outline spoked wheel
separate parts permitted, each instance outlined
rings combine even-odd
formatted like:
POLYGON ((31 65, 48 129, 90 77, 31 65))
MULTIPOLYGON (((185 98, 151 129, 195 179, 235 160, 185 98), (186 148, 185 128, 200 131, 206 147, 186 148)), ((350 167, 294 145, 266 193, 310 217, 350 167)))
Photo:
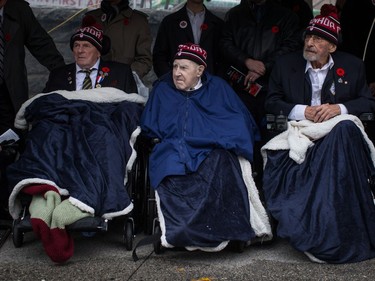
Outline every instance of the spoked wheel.
POLYGON ((16 219, 13 221, 12 232, 12 238, 14 246, 17 248, 21 247, 23 244, 24 234, 18 226, 19 222, 20 224, 20 219, 16 219))
MULTIPOLYGON (((163 252, 161 243, 161 239, 156 240, 158 241, 153 242, 153 245, 155 254, 161 254, 163 252)), ((154 235, 157 234, 161 235, 161 229, 158 221, 155 220, 155 224, 153 233, 154 235)))
POLYGON ((132 220, 128 218, 124 224, 124 228, 123 241, 127 250, 130 251, 133 249, 134 230, 134 225, 132 220))

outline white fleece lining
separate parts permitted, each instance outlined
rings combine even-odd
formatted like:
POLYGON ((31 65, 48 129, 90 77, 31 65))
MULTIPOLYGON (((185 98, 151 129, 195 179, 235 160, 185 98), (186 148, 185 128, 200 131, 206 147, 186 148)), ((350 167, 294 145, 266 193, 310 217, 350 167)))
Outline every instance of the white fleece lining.
MULTIPOLYGON (((28 125, 24 115, 25 113, 25 109, 35 100, 43 96, 56 93, 70 100, 84 100, 99 103, 105 103, 127 101, 137 103, 144 105, 147 99, 137 94, 128 94, 118 89, 109 87, 104 87, 102 88, 98 88, 86 90, 70 91, 61 90, 48 93, 43 93, 36 95, 28 100, 22 105, 15 118, 15 127, 21 129, 27 129, 28 125)), ((12 218, 17 219, 22 209, 20 201, 17 196, 24 186, 39 184, 47 184, 56 187, 60 195, 65 196, 69 196, 69 190, 60 188, 53 181, 37 178, 29 178, 23 180, 16 184, 11 193, 9 199, 9 211, 12 218)), ((132 153, 127 164, 127 170, 131 169, 136 159, 137 154, 134 148, 134 144, 141 131, 139 125, 131 135, 129 142, 132 149, 132 153)), ((94 209, 76 198, 69 197, 69 201, 75 206, 88 213, 94 214, 94 209)), ((132 203, 123 210, 115 212, 104 214, 103 218, 111 219, 114 217, 127 214, 134 208, 132 203)), ((127 182, 127 173, 126 171, 124 181, 124 189, 127 182)))
POLYGON ((67 196, 69 195, 68 190, 60 188, 60 187, 55 184, 55 182, 48 180, 37 178, 28 178, 30 179, 25 179, 17 183, 15 187, 13 189, 9 197, 9 212, 13 219, 17 219, 22 209, 22 206, 20 201, 17 197, 17 196, 22 189, 26 186, 31 185, 43 184, 50 185, 54 187, 58 190, 59 194, 63 196, 67 196))
POLYGON ((345 114, 343 115, 339 115, 331 119, 321 123, 315 123, 309 120, 295 121, 288 121, 288 129, 276 136, 264 145, 261 149, 263 160, 264 168, 267 162, 267 150, 289 150, 289 155, 296 163, 301 164, 305 159, 306 153, 309 147, 313 146, 315 141, 327 135, 338 122, 348 120, 354 122, 360 130, 369 147, 373 163, 375 166, 375 150, 374 145, 365 132, 364 127, 360 119, 353 115, 345 114))
MULTIPOLYGON (((346 120, 354 122, 360 130, 369 148, 372 161, 375 167, 375 149, 374 145, 366 133, 362 122, 357 116, 346 114, 344 115, 339 115, 331 119, 321 123, 315 123, 309 120, 295 121, 288 121, 288 129, 273 138, 261 148, 264 166, 265 167, 267 160, 267 150, 286 150, 290 149, 289 155, 296 163, 300 164, 305 160, 305 156, 308 148, 314 145, 314 141, 319 139, 327 135, 338 122, 346 120)), ((316 263, 326 263, 308 252, 304 252, 305 255, 312 261, 316 263)))
MULTIPOLYGON (((250 222, 251 226, 255 233, 257 237, 261 237, 263 241, 271 240, 273 236, 268 216, 264 207, 260 199, 258 191, 254 181, 252 177, 252 172, 251 165, 249 161, 242 157, 238 157, 239 162, 241 166, 242 174, 247 190, 250 208, 250 222)), ((175 247, 167 242, 166 237, 166 229, 165 222, 160 206, 160 200, 156 188, 155 193, 155 197, 157 205, 157 211, 159 220, 159 224, 162 232, 161 239, 161 243, 163 247, 170 248, 175 247)), ((222 250, 228 245, 229 241, 222 241, 218 246, 214 247, 206 247, 186 246, 185 248, 190 251, 199 250, 209 252, 217 252, 222 250)))
POLYGON ((146 103, 147 99, 135 93, 128 94, 121 90, 115 88, 109 87, 102 87, 104 88, 99 88, 84 90, 73 91, 59 90, 52 92, 48 93, 44 93, 38 94, 33 97, 29 99, 24 103, 22 105, 16 116, 14 124, 16 128, 21 129, 27 129, 28 125, 25 119, 24 113, 26 108, 35 100, 42 96, 53 94, 58 94, 70 100, 82 100, 89 101, 97 103, 108 103, 126 101, 137 103, 144 105, 146 103))

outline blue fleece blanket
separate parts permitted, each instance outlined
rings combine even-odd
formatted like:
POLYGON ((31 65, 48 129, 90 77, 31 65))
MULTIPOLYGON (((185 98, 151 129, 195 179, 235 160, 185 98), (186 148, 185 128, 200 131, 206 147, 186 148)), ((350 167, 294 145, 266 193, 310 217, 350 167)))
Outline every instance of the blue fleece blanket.
POLYGON ((277 235, 288 240, 297 250, 305 252, 312 261, 335 263, 358 262, 375 257, 375 208, 373 195, 368 180, 375 175, 375 151, 374 146, 363 131, 363 127, 359 119, 353 116, 343 115, 321 123, 314 123, 306 120, 298 122, 294 121, 290 122, 288 130, 273 139, 262 148, 265 158, 265 165, 263 181, 263 188, 268 210, 278 222, 277 235))
POLYGON ((134 94, 127 94, 119 90, 110 88, 97 90, 70 92, 62 91, 45 95, 40 95, 25 105, 17 117, 16 124, 20 127, 27 125, 31 125, 26 144, 25 150, 19 160, 8 168, 9 183, 12 189, 9 203, 11 215, 17 218, 19 214, 19 204, 17 196, 23 187, 34 184, 48 184, 56 187, 61 195, 66 195, 73 204, 82 210, 95 215, 110 218, 129 213, 133 207, 126 189, 126 176, 135 158, 135 153, 133 145, 140 130, 138 126, 141 112, 143 108, 144 99, 134 94))

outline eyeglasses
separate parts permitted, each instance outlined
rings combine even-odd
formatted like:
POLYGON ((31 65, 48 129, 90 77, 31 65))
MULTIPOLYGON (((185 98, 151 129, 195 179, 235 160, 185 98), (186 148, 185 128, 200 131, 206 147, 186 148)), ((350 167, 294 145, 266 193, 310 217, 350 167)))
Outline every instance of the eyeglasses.
POLYGON ((319 36, 313 35, 308 34, 307 36, 306 34, 304 41, 305 39, 305 43, 306 42, 310 41, 311 38, 314 44, 319 44, 323 42, 324 42, 325 38, 324 40, 323 38, 319 36))

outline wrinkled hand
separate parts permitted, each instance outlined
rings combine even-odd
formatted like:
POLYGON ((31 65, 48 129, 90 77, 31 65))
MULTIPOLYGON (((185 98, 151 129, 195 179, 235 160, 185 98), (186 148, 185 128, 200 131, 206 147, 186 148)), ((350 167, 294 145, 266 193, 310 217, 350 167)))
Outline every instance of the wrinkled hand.
POLYGON ((251 83, 254 83, 260 76, 261 78, 261 75, 257 73, 252 71, 248 71, 247 75, 246 76, 244 81, 244 85, 248 88, 249 88, 251 83))
POLYGON ((263 76, 266 72, 266 68, 263 62, 261 61, 255 60, 248 58, 247 60, 246 58, 245 64, 248 70, 248 72, 245 78, 244 85, 246 85, 249 83, 255 82, 259 77, 263 76))
POLYGON ((315 106, 307 106, 305 111, 305 115, 306 119, 310 120, 316 123, 320 123, 321 122, 326 121, 336 116, 341 114, 341 110, 339 105, 335 104, 321 104, 323 105, 315 106))

